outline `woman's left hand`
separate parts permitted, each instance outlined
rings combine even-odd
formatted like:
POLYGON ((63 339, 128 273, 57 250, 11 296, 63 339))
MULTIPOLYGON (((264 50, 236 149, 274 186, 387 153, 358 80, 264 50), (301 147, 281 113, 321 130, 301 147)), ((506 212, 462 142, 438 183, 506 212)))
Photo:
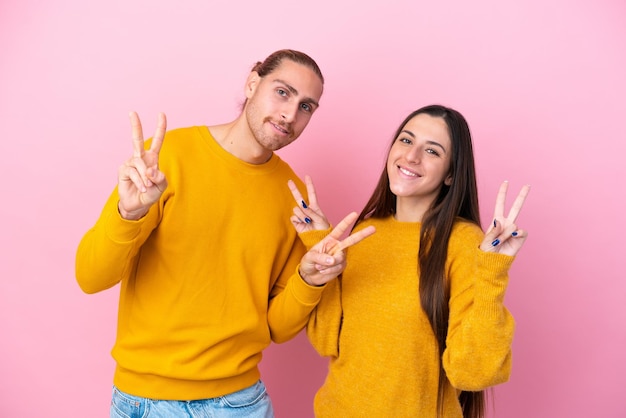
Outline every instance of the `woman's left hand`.
POLYGON ((526 231, 518 228, 515 222, 520 213, 526 198, 530 190, 530 186, 524 185, 514 202, 509 214, 505 218, 504 211, 505 203, 508 186, 507 180, 501 185, 497 196, 493 221, 483 241, 480 245, 480 249, 487 252, 494 252, 511 256, 515 256, 523 245, 528 235, 526 231))

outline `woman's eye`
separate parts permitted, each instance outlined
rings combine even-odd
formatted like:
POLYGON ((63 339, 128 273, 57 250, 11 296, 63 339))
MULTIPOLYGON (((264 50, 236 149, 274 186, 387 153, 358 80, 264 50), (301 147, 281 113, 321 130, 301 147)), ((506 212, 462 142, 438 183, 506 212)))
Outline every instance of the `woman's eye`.
POLYGON ((410 144, 412 143, 410 139, 406 138, 399 138, 399 142, 405 143, 406 144, 410 144))
POLYGON ((433 155, 438 156, 440 155, 439 152, 431 148, 430 148, 426 150, 426 152, 433 155))
POLYGON ((282 96, 286 96, 287 94, 287 92, 283 89, 279 89, 278 88, 277 93, 282 96))

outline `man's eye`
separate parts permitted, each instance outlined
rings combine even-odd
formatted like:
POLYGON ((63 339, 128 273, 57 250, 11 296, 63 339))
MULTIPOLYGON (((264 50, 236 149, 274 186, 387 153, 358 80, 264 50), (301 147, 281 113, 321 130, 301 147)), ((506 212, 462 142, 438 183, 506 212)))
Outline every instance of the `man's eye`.
POLYGON ((287 92, 283 89, 279 89, 278 88, 277 93, 282 96, 286 96, 287 94, 287 92))
POLYGON ((302 103, 301 106, 302 109, 307 112, 311 112, 312 109, 310 105, 306 103, 302 103))

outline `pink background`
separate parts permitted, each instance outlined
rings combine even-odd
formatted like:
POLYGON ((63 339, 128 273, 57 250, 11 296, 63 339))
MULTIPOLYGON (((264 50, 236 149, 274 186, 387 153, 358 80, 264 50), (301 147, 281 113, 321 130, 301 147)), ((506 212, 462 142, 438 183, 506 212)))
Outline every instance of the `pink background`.
MULTIPOLYGON (((494 390, 498 417, 625 417, 626 323, 623 240, 626 85, 626 3, 622 0, 480 0, 469 2, 319 0, 315 2, 277 1, 151 1, 3 0, 0 4, 0 202, 0 417, 108 417, 113 363, 110 354, 116 324, 117 288, 95 295, 83 295, 74 280, 74 253, 80 237, 92 225, 116 181, 116 167, 132 153, 127 111, 136 109, 152 134, 158 110, 167 113, 170 127, 227 122, 236 116, 243 94, 243 82, 253 62, 282 47, 305 50, 318 61, 328 81, 320 108, 302 138, 281 153, 301 175, 311 174, 318 187, 321 202, 333 221, 362 207, 382 167, 384 151, 395 127, 410 110, 435 101, 458 108, 468 119, 474 135, 484 224, 489 221, 498 184, 508 178, 515 193, 526 182, 533 187, 519 223, 531 232, 529 240, 513 266, 507 303, 517 320, 512 378, 494 390)), ((294 341, 268 349, 261 367, 279 417, 311 417, 313 394, 324 378, 325 367, 301 333, 294 341)))

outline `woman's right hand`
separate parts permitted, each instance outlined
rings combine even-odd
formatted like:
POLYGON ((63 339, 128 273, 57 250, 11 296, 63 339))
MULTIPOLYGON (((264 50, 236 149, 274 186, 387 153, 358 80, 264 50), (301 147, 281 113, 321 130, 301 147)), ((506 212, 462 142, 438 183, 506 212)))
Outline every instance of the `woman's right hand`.
POLYGON ((141 123, 136 111, 129 114, 132 129, 133 147, 133 156, 126 161, 118 170, 118 191, 119 197, 118 210, 123 219, 136 220, 144 216, 152 205, 157 202, 167 187, 167 181, 163 172, 159 171, 158 164, 159 154, 164 138, 166 130, 166 118, 163 113, 159 113, 157 127, 149 150, 145 150, 141 123))
POLYGON ((315 189, 311 177, 307 175, 305 178, 305 182, 309 199, 309 203, 307 204, 293 181, 289 180, 288 185, 297 204, 294 208, 292 217, 290 219, 296 230, 299 233, 315 230, 325 230, 330 227, 330 223, 325 216, 318 203, 315 189))

